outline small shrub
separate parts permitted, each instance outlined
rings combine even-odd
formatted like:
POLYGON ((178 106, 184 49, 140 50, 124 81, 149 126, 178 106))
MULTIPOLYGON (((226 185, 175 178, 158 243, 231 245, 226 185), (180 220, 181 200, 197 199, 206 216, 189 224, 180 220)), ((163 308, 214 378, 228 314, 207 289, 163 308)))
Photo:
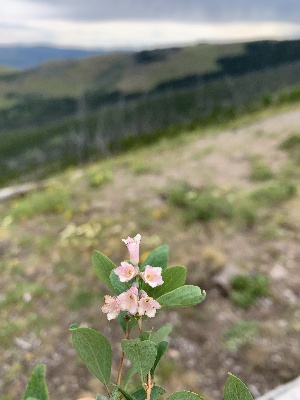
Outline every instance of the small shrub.
POLYGON ((258 325, 256 321, 245 321, 243 320, 236 323, 224 331, 224 335, 226 347, 231 350, 236 351, 243 345, 250 342, 250 341, 254 340, 258 333, 258 325))
POLYGON ((282 180, 274 180, 264 186, 260 187, 251 193, 250 198, 259 204, 265 206, 272 205, 276 205, 292 197, 296 194, 297 190, 296 186, 292 181, 286 180, 280 179, 282 180))
POLYGON ((89 170, 87 176, 90 187, 99 187, 111 181, 113 177, 112 171, 89 170))
POLYGON ((269 292, 269 281, 267 277, 263 275, 259 274, 253 275, 237 275, 232 278, 231 282, 231 286, 230 297, 234 304, 242 308, 247 309, 256 302, 258 298, 263 296, 267 296, 269 292))
POLYGON ((266 164, 264 161, 257 158, 253 158, 251 161, 251 169, 250 176, 249 178, 254 181, 265 181, 271 179, 274 175, 272 171, 266 164))
POLYGON ((300 164, 300 134, 293 134, 281 143, 280 148, 283 150, 288 151, 289 154, 292 159, 296 162, 297 166, 300 164))
POLYGON ((289 151, 293 151, 297 149, 300 150, 300 134, 293 134, 286 139, 280 144, 280 149, 289 151))
POLYGON ((65 211, 69 208, 69 197, 67 193, 64 189, 55 188, 55 189, 50 188, 46 190, 41 192, 35 192, 26 196, 26 197, 14 203, 13 204, 10 213, 13 219, 19 220, 20 219, 26 219, 32 216, 37 214, 52 213, 59 213, 65 211))
POLYGON ((172 189, 169 195, 169 200, 171 204, 180 207, 184 209, 185 218, 187 222, 192 222, 196 220, 207 221, 219 218, 230 218, 233 214, 233 210, 231 202, 228 199, 225 194, 222 194, 216 187, 208 187, 198 190, 189 187, 185 184, 181 184, 172 189))

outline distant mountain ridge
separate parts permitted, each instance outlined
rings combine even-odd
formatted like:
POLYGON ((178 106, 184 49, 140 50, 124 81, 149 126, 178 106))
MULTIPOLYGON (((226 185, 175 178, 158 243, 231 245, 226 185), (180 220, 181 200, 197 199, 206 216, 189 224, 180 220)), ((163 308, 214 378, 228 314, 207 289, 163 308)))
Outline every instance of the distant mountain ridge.
POLYGON ((110 53, 110 51, 100 50, 88 50, 64 48, 60 48, 49 46, 28 46, 19 45, 15 46, 0 46, 0 64, 15 67, 13 68, 24 69, 35 67, 45 62, 52 60, 57 60, 78 59, 90 56, 100 55, 110 53))

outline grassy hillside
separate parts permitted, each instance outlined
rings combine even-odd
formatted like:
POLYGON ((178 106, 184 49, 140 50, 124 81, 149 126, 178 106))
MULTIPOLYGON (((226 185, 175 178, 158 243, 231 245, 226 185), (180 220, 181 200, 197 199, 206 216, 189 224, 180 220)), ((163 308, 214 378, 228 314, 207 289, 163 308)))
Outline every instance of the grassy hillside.
POLYGON ((105 291, 91 267, 91 252, 95 249, 102 251, 117 263, 126 257, 126 249, 120 238, 142 233, 141 256, 146 257, 148 251, 161 244, 170 245, 170 265, 187 265, 189 282, 207 290, 207 299, 198 308, 160 313, 150 324, 173 323, 175 333, 171 337, 171 350, 159 373, 170 390, 190 389, 203 394, 207 400, 221 398, 221 391, 229 371, 236 373, 246 382, 256 396, 300 374, 299 321, 299 249, 300 207, 299 144, 300 106, 289 109, 271 108, 256 115, 236 119, 221 125, 215 122, 171 138, 165 137, 151 145, 78 168, 72 168, 45 181, 43 187, 24 196, 0 204, 0 250, 1 254, 0 311, 1 315, 0 346, 0 400, 10 400, 21 398, 29 374, 35 364, 42 362, 46 364, 51 398, 69 400, 100 391, 99 384, 77 360, 70 342, 68 328, 71 323, 80 322, 104 332, 113 341, 123 335, 113 321, 108 324, 100 309, 105 291), (223 287, 216 278, 221 273, 231 271, 233 265, 236 276, 223 287))
POLYGON ((183 48, 162 49, 129 54, 115 54, 75 61, 48 63, 38 68, 19 73, 0 76, 0 151, 1 157, 0 166, 3 173, 0 179, 0 184, 4 185, 21 176, 41 177, 51 171, 88 161, 114 153, 141 142, 149 142, 166 133, 173 135, 187 127, 191 129, 215 119, 223 121, 237 115, 275 104, 298 101, 300 96, 299 84, 300 68, 300 41, 260 42, 226 45, 201 45, 183 48))

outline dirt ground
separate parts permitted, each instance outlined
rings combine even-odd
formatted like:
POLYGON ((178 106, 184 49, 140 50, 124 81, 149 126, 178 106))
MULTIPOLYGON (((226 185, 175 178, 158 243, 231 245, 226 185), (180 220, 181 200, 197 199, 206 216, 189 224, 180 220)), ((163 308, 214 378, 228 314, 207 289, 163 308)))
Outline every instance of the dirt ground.
POLYGON ((170 350, 160 369, 158 381, 167 391, 185 389, 195 391, 209 400, 222 399, 222 390, 229 370, 245 381, 255 397, 300 375, 300 246, 300 198, 299 171, 290 164, 289 154, 279 148, 283 140, 300 131, 300 108, 296 107, 218 131, 210 131, 206 134, 196 132, 168 141, 89 167, 112 171, 114 179, 100 187, 90 187, 87 182, 87 169, 77 169, 53 178, 52 184, 67 189, 71 195, 72 209, 61 212, 34 215, 17 221, 9 219, 14 202, 0 204, 0 210, 4 216, 0 233, 1 269, 0 294, 1 320, 6 321, 1 339, 0 400, 20 399, 31 370, 38 363, 46 363, 49 390, 51 399, 73 400, 81 396, 103 392, 103 388, 77 359, 70 340, 68 326, 75 322, 97 329, 109 337, 115 351, 114 368, 121 354, 117 342, 123 336, 116 322, 107 322, 100 309, 105 290, 95 278, 90 261, 92 250, 97 249, 105 253, 117 263, 125 259, 127 253, 120 238, 140 232, 142 236, 141 250, 144 255, 159 244, 168 244, 170 248, 170 265, 185 265, 188 269, 188 283, 196 284, 207 291, 207 299, 197 307, 159 313, 156 319, 148 321, 148 328, 171 322, 173 329, 170 339, 170 350), (298 194, 290 200, 268 210, 268 219, 262 217, 252 228, 238 227, 227 221, 217 220, 207 223, 185 224, 180 209, 170 206, 165 195, 174 184, 183 181, 197 188, 207 185, 215 185, 223 190, 234 188, 241 191, 251 190, 255 183, 249 179, 252 157, 261 157, 276 176, 289 168, 293 179, 298 188, 298 194), (247 310, 237 307, 230 299, 227 291, 219 287, 215 277, 233 266, 243 274, 263 273, 270 278, 270 295, 260 299, 247 310), (253 332, 239 332, 229 341, 228 332, 241 321, 255 327, 253 332), (82 227, 73 234, 68 234, 74 227, 82 227), (91 290, 93 298, 82 295, 91 290))

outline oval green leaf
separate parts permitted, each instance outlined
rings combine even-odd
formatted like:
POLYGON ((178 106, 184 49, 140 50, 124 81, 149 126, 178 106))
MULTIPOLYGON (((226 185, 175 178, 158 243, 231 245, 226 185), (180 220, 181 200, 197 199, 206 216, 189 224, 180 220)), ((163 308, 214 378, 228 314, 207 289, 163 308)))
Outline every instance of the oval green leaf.
POLYGON ((115 273, 114 271, 111 271, 110 276, 110 281, 115 293, 118 295, 124 292, 130 288, 129 285, 124 284, 126 283, 121 282, 119 278, 115 273))
POLYGON ((151 337, 151 341, 157 344, 165 339, 171 332, 173 328, 172 329, 172 325, 165 325, 160 328, 154 333, 153 333, 151 337))
POLYGON ((163 308, 171 308, 178 307, 193 306, 198 304, 204 300, 206 295, 205 291, 201 291, 199 287, 191 285, 185 285, 161 296, 157 300, 163 308))
POLYGON ((161 267, 162 269, 166 268, 168 264, 169 252, 169 247, 166 245, 162 245, 160 246, 159 246, 150 253, 142 263, 140 269, 142 271, 144 270, 147 265, 149 265, 153 267, 161 267))
POLYGON ((46 368, 45 365, 41 364, 35 367, 28 382, 23 399, 24 400, 26 400, 30 398, 42 400, 47 400, 49 399, 47 386, 46 384, 45 377, 45 372, 46 368))
POLYGON ((94 251, 93 253, 92 260, 92 264, 96 272, 96 273, 100 280, 113 290, 115 290, 114 289, 111 283, 110 278, 111 271, 116 268, 116 265, 106 256, 100 252, 98 251, 94 251))
POLYGON ((148 373, 154 365, 157 353, 156 345, 152 342, 148 340, 141 341, 140 339, 127 340, 125 339, 121 341, 121 345, 126 357, 131 361, 133 368, 139 372, 143 382, 148 373))
POLYGON ((233 374, 229 373, 230 376, 227 381, 225 385, 224 392, 224 400, 253 400, 253 396, 251 394, 249 390, 246 386, 240 379, 233 375, 233 374))
POLYGON ((71 329, 73 344, 78 355, 93 375, 95 376, 107 387, 110 381, 112 358, 112 350, 109 341, 101 334, 97 331, 90 328, 74 328, 71 329))
MULTIPOLYGON (((204 400, 204 398, 197 394, 189 391, 181 391, 173 393, 169 396, 168 396, 166 400, 200 400, 198 399, 204 400)), ((240 400, 242 400, 241 398, 240 400)))

